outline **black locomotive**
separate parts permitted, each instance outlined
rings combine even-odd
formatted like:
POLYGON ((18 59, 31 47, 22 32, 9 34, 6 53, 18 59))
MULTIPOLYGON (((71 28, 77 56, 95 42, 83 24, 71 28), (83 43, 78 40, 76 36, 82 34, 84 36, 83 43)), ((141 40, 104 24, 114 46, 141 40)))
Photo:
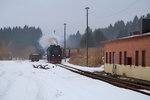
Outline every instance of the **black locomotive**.
POLYGON ((62 57, 62 50, 60 46, 58 45, 50 45, 50 47, 48 47, 47 52, 47 58, 48 62, 53 63, 61 63, 62 57))

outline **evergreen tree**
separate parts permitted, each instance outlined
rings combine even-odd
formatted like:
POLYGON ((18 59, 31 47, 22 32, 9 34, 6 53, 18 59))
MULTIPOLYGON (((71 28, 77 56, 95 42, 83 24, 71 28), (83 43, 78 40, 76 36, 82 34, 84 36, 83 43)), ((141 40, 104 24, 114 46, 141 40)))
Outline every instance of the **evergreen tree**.
MULTIPOLYGON (((94 47, 95 45, 95 41, 94 36, 92 32, 92 29, 88 28, 88 47, 94 47)), ((86 47, 86 43, 87 41, 86 40, 87 36, 87 32, 85 30, 85 34, 82 36, 80 44, 81 47, 86 47)))
POLYGON ((102 41, 106 41, 107 39, 104 35, 102 31, 100 30, 102 29, 95 29, 94 33, 94 37, 96 46, 102 46, 102 42, 101 44, 102 41))
POLYGON ((137 16, 135 16, 132 23, 132 31, 139 31, 139 30, 138 23, 139 25, 138 20, 139 20, 137 16))
POLYGON ((147 14, 146 18, 150 19, 150 14, 147 14))
POLYGON ((23 28, 19 27, 15 27, 11 28, 9 27, 5 27, 0 29, 0 41, 4 41, 7 46, 10 42, 14 48, 14 53, 15 51, 17 55, 17 52, 22 50, 30 46, 34 47, 35 49, 36 47, 36 51, 40 50, 41 48, 39 42, 38 42, 42 35, 42 32, 40 28, 30 27, 29 28, 26 24, 23 28))
POLYGON ((68 40, 67 41, 67 46, 73 48, 79 48, 80 47, 81 35, 79 31, 77 31, 77 33, 69 36, 68 40))
POLYGON ((128 36, 130 34, 127 34, 127 30, 125 28, 124 30, 120 30, 118 35, 117 38, 120 38, 128 36))
MULTIPOLYGON (((134 21, 128 21, 125 25, 124 21, 121 20, 116 22, 115 23, 114 25, 110 24, 108 27, 104 28, 95 29, 94 33, 93 31, 92 33, 92 29, 88 28, 89 29, 88 34, 88 46, 91 47, 98 46, 102 46, 101 43, 101 41, 112 40, 119 38, 125 37, 130 35, 131 32, 136 31, 141 31, 142 29, 142 22, 143 18, 150 18, 150 14, 148 14, 144 17, 145 16, 141 16, 139 19, 136 15, 133 20, 134 21)), ((76 45, 74 44, 73 43, 78 43, 76 42, 80 40, 80 46, 82 47, 86 47, 86 40, 87 34, 85 30, 85 33, 82 35, 77 32, 76 34, 72 35, 71 34, 69 38, 71 42, 74 42, 70 44, 76 45)))

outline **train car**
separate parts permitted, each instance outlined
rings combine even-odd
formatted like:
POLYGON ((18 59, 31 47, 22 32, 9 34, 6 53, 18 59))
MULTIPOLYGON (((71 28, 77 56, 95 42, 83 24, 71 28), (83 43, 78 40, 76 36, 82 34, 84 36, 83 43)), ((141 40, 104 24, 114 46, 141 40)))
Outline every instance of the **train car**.
POLYGON ((29 55, 29 59, 32 61, 39 61, 41 58, 41 54, 37 53, 33 53, 29 55))
POLYGON ((47 52, 47 61, 51 63, 55 63, 53 64, 57 63, 61 63, 62 57, 62 50, 60 46, 58 45, 50 45, 50 47, 48 47, 47 52))
POLYGON ((71 49, 68 49, 67 47, 66 51, 66 53, 64 49, 62 49, 62 58, 70 58, 71 53, 71 49))

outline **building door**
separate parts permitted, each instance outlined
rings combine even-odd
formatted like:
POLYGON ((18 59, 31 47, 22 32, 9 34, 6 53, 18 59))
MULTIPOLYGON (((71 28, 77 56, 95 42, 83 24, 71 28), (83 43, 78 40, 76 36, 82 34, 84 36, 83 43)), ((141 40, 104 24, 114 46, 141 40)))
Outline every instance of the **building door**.
POLYGON ((113 74, 117 74, 117 70, 116 61, 116 54, 117 53, 113 52, 113 74))

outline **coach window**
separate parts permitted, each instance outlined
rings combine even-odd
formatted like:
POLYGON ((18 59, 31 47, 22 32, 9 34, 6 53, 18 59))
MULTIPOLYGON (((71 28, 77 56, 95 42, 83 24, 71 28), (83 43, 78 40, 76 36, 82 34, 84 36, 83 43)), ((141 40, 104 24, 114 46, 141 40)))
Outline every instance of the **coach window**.
POLYGON ((139 51, 135 51, 135 65, 138 66, 139 64, 138 65, 139 59, 139 51))
POLYGON ((142 66, 146 66, 145 61, 146 63, 146 53, 144 49, 142 52, 142 66))
POLYGON ((109 62, 111 65, 111 52, 109 52, 109 62))
POLYGON ((119 52, 119 64, 122 64, 122 52, 119 52))
POLYGON ((124 55, 124 65, 126 65, 127 53, 125 50, 124 55))

